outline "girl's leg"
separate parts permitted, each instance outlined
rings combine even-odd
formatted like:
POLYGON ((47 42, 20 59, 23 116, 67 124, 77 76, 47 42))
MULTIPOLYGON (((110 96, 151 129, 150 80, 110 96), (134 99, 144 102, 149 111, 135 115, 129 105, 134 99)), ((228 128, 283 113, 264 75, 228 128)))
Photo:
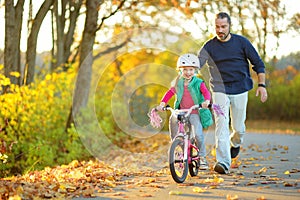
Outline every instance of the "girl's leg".
POLYGON ((231 105, 230 109, 231 115, 231 124, 233 132, 232 132, 230 136, 231 146, 235 147, 235 148, 239 147, 242 143, 243 141, 243 137, 245 133, 245 129, 246 111, 248 99, 248 92, 247 92, 237 95, 230 95, 230 99, 231 105))
POLYGON ((204 138, 202 125, 200 121, 200 118, 198 114, 191 114, 190 118, 190 122, 192 127, 193 132, 194 130, 196 140, 197 142, 197 147, 200 149, 199 154, 201 157, 205 157, 206 155, 206 150, 204 138))
POLYGON ((171 140, 173 140, 173 139, 176 135, 178 131, 178 125, 177 118, 172 115, 171 114, 169 121, 169 131, 171 140))
POLYGON ((230 143, 229 121, 229 111, 230 101, 227 95, 223 93, 217 93, 213 92, 212 94, 212 98, 214 103, 220 105, 220 106, 223 110, 224 114, 224 116, 215 114, 214 112, 215 122, 215 134, 216 154, 216 158, 217 162, 222 164, 226 166, 227 169, 229 169, 231 164, 230 143))

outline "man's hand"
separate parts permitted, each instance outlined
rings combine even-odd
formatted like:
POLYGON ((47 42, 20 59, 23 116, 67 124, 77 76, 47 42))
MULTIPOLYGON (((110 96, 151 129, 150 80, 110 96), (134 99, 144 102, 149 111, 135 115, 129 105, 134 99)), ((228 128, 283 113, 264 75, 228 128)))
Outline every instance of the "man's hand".
POLYGON ((265 87, 258 87, 256 91, 256 96, 259 96, 260 94, 260 99, 262 103, 263 101, 263 103, 267 101, 268 96, 267 91, 265 87))

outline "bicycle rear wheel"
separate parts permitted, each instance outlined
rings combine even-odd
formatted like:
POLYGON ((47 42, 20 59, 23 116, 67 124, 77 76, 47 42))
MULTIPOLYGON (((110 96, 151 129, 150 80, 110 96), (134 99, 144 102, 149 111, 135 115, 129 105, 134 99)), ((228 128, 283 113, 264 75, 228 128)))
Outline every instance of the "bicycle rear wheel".
MULTIPOLYGON (((197 176, 198 172, 199 164, 200 164, 198 159, 196 160, 191 160, 188 164, 189 168, 189 172, 192 177, 197 176)), ((191 159, 196 155, 194 154, 198 154, 199 153, 195 151, 193 147, 190 148, 190 153, 191 159)), ((195 144, 195 142, 192 142, 192 144, 195 144)))
POLYGON ((192 160, 190 164, 189 162, 189 172, 192 177, 197 176, 198 172, 199 165, 198 164, 196 160, 193 160, 193 162, 192 160))
POLYGON ((169 152, 169 164, 171 175, 175 182, 179 183, 183 183, 185 180, 187 176, 188 172, 188 159, 184 160, 184 140, 179 138, 176 138, 172 143, 169 152))

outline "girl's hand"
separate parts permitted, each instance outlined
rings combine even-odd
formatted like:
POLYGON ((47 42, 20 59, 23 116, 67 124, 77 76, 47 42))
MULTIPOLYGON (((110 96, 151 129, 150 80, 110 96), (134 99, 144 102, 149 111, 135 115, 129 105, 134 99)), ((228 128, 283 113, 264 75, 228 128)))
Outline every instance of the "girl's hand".
POLYGON ((162 111, 165 106, 165 103, 163 102, 161 102, 159 106, 156 107, 156 110, 161 111, 162 111))
POLYGON ((206 100, 201 104, 202 108, 208 108, 208 107, 210 103, 210 101, 208 100, 206 100))

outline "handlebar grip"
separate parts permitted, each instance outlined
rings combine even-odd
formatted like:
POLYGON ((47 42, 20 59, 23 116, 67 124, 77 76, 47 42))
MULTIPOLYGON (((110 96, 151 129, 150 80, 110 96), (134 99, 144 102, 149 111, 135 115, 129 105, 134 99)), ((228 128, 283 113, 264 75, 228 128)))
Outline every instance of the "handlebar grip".
MULTIPOLYGON (((211 108, 212 106, 211 102, 208 106, 208 108, 211 108)), ((199 108, 202 108, 202 104, 199 104, 199 108)))
POLYGON ((163 107, 163 111, 165 111, 171 106, 169 105, 165 105, 167 106, 163 107))

